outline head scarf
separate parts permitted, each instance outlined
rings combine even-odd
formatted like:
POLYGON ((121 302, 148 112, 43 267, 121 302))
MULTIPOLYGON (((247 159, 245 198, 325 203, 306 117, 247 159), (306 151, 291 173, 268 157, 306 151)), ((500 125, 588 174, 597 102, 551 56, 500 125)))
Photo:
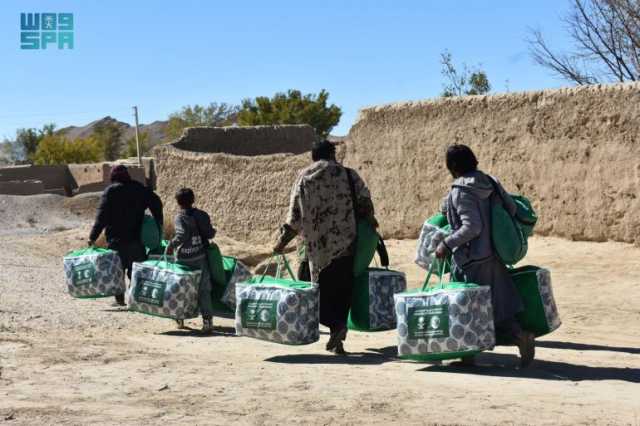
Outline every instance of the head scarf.
POLYGON ((110 178, 111 182, 116 182, 123 183, 131 180, 130 176, 127 169, 125 165, 118 165, 113 167, 110 174, 110 178))

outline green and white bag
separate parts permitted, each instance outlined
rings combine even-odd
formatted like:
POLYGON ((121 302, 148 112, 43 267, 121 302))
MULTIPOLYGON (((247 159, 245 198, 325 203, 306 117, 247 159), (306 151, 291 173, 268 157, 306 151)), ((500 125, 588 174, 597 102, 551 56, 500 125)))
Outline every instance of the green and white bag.
POLYGON ((524 310, 517 317, 517 318, 523 329, 531 332, 538 336, 549 334, 561 326, 561 322, 553 294, 551 279, 549 270, 533 266, 525 266, 510 270, 510 272, 524 305, 524 310))
POLYGON ((419 238, 416 254, 415 263, 427 271, 434 261, 436 261, 435 252, 438 246, 451 232, 451 227, 446 222, 446 218, 441 214, 428 218, 423 225, 419 238))
MULTIPOLYGON (((319 340, 319 288, 317 284, 289 279, 280 278, 280 267, 278 273, 273 277, 263 275, 254 277, 248 281, 236 284, 236 304, 235 326, 237 335, 255 338, 283 344, 298 345, 310 344, 319 340)), ((285 258, 285 264, 290 275, 294 277, 285 258)))
POLYGON ((247 281, 253 276, 248 267, 244 265, 241 261, 233 257, 225 256, 221 256, 223 272, 223 285, 220 285, 216 278, 213 282, 213 307, 216 315, 230 318, 234 318, 236 306, 236 284, 240 282, 247 281))
POLYGON ((223 256, 223 261, 226 278, 226 283, 223 294, 220 299, 222 303, 235 310, 236 306, 236 285, 241 282, 249 281, 252 277, 252 274, 248 267, 239 260, 232 257, 223 256))
POLYGON ((492 349, 495 345, 495 334, 490 287, 466 283, 442 281, 443 268, 440 273, 440 282, 434 287, 427 287, 431 273, 431 269, 422 288, 394 295, 397 318, 398 344, 398 354, 400 358, 431 361, 460 358, 477 354, 482 351, 492 349))
POLYGON ((142 263, 134 262, 132 272, 132 283, 126 295, 127 303, 129 310, 155 316, 180 320, 194 318, 199 315, 198 294, 201 272, 176 263, 169 262, 165 256, 165 260, 150 260, 142 263))
POLYGON ((114 296, 125 292, 125 284, 122 264, 117 252, 108 249, 93 247, 72 251, 64 255, 63 265, 69 294, 76 298, 98 298, 114 296))
POLYGON ((348 328, 352 330, 365 331, 376 331, 389 330, 396 327, 396 319, 393 294, 406 291, 406 278, 405 273, 381 268, 369 268, 354 280, 352 304, 348 320, 348 328))

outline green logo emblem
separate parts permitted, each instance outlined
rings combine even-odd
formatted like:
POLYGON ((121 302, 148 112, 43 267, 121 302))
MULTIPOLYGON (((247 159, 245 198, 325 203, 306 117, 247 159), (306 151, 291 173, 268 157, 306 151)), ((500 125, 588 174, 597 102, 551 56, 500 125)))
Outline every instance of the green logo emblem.
POLYGON ((241 316, 242 326, 245 328, 249 328, 269 330, 275 330, 277 322, 277 301, 269 301, 248 299, 241 302, 241 316))
POLYGON ((73 267, 73 276, 72 280, 74 286, 86 286, 95 283, 96 273, 95 266, 90 262, 79 264, 73 267))
POLYGON ((136 287, 134 294, 134 298, 136 302, 149 304, 161 307, 163 306, 165 288, 165 284, 160 282, 142 279, 136 287))
POLYGON ((408 327, 409 339, 419 339, 444 338, 449 336, 449 318, 448 305, 445 304, 441 305, 435 305, 423 307, 412 307, 408 309, 408 327))

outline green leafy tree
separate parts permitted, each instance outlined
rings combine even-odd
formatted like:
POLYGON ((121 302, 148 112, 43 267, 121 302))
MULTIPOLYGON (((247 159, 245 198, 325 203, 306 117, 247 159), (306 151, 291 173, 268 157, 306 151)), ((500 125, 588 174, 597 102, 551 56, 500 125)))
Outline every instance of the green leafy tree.
POLYGON ((33 157, 37 150, 39 144, 44 137, 53 135, 56 127, 55 123, 50 123, 44 125, 40 130, 33 128, 21 128, 17 130, 15 144, 16 142, 17 147, 15 152, 19 153, 26 159, 33 160, 33 157))
POLYGON ((55 165, 77 163, 89 163, 101 161, 103 158, 104 148, 99 140, 94 136, 83 139, 79 138, 71 141, 62 135, 57 135, 53 134, 44 137, 40 142, 37 150, 33 157, 35 164, 42 165, 55 165))
POLYGON ((303 94, 298 90, 290 90, 286 93, 276 93, 272 98, 266 97, 257 97, 253 99, 245 99, 242 103, 242 108, 238 114, 238 124, 243 126, 258 125, 291 124, 308 124, 312 126, 320 137, 325 138, 338 123, 342 114, 341 109, 334 104, 328 105, 329 92, 322 90, 317 94, 303 94))
POLYGON ((111 161, 117 160, 122 149, 121 144, 122 130, 115 121, 109 121, 105 121, 95 126, 93 135, 104 149, 103 154, 104 160, 111 161))
POLYGON ((170 115, 165 132, 165 137, 167 141, 172 141, 180 137, 184 129, 188 127, 194 127, 205 126, 209 127, 226 126, 230 125, 234 123, 239 109, 238 105, 232 105, 225 103, 217 103, 213 102, 206 106, 196 105, 183 107, 180 111, 170 115))
POLYGON ((447 97, 471 95, 482 95, 490 92, 491 86, 486 73, 478 67, 472 71, 464 62, 461 70, 457 68, 453 62, 452 56, 450 52, 446 51, 441 54, 442 76, 443 75, 446 81, 443 89, 442 96, 447 97))
MULTIPOLYGON (((135 135, 127 139, 125 153, 126 157, 137 157, 137 145, 135 135)), ((140 145, 141 155, 147 154, 150 148, 149 143, 149 135, 147 131, 139 133, 139 139, 140 145)))

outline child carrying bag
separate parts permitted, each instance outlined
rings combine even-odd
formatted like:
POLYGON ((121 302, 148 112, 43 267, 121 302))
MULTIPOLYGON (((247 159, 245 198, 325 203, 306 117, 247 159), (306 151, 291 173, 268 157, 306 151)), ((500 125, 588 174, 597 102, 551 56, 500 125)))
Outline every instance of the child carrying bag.
POLYGON ((93 247, 68 252, 63 259, 63 264, 68 292, 74 298, 98 298, 114 296, 125 292, 125 285, 123 269, 120 258, 115 250, 93 247))
POLYGON ((443 282, 444 262, 440 264, 439 283, 434 286, 428 286, 435 262, 431 267, 422 288, 394 295, 397 318, 398 346, 398 354, 400 358, 424 361, 434 361, 467 357, 495 347, 495 334, 490 287, 460 282, 443 282))
POLYGON ((319 288, 317 284, 295 280, 286 258, 282 256, 284 264, 291 279, 285 279, 281 277, 281 269, 279 263, 275 277, 263 275, 254 277, 245 282, 236 284, 236 305, 235 326, 237 335, 255 338, 283 344, 296 345, 310 344, 319 340, 319 288))

